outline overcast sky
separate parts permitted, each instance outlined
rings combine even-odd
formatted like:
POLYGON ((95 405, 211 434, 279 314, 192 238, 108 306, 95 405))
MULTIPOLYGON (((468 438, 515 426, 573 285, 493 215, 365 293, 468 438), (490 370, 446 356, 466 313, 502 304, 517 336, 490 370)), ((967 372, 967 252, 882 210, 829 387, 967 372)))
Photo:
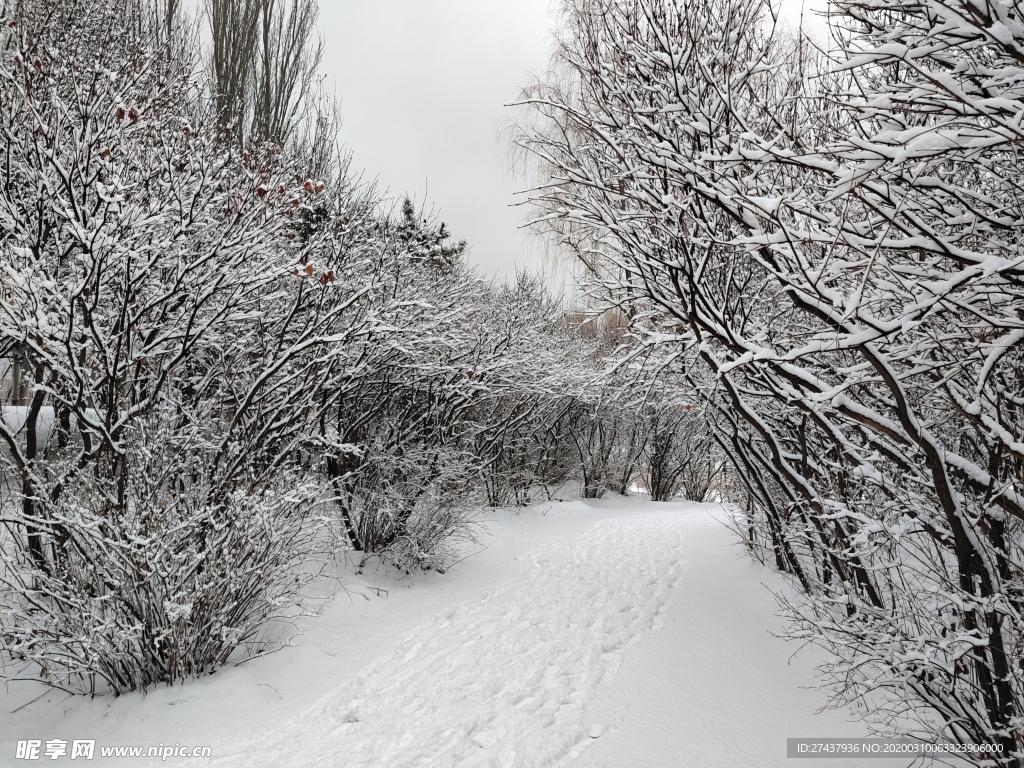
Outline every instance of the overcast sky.
MULTIPOLYGON (((320 28, 326 44, 323 72, 342 100, 343 120, 342 137, 354 153, 354 164, 396 197, 407 194, 435 209, 455 237, 467 239, 471 247, 469 259, 488 272, 511 275, 517 266, 538 269, 542 263, 536 248, 519 228, 526 210, 510 207, 521 183, 506 173, 506 146, 499 133, 501 121, 512 113, 503 105, 512 101, 531 70, 544 70, 552 44, 551 0, 320 0, 320 28)), ((783 15, 797 23, 801 7, 822 8, 824 0, 782 0, 783 15)))
POLYGON ((322 69, 342 100, 343 138, 354 153, 354 163, 397 197, 406 192, 435 207, 455 237, 467 239, 471 246, 470 260, 490 272, 512 274, 517 266, 539 266, 518 228, 525 211, 510 207, 517 184, 506 172, 506 148, 499 134, 501 120, 511 114, 503 105, 513 100, 529 71, 543 69, 550 47, 551 19, 548 0, 320 0, 320 26, 327 45, 322 69))

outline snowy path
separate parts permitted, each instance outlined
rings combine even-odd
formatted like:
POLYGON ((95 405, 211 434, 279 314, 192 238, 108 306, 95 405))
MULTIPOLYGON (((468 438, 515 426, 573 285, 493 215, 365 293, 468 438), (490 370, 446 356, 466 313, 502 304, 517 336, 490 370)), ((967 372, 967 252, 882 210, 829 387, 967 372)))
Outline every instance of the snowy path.
POLYGON ((525 767, 565 764, 602 733, 604 725, 588 720, 588 704, 600 684, 610 681, 620 663, 624 649, 644 633, 660 625, 680 571, 683 537, 703 516, 663 513, 603 521, 569 544, 540 547, 521 559, 521 573, 478 599, 455 605, 408 634, 389 654, 266 737, 244 747, 228 765, 273 766, 480 766, 525 767))
MULTIPOLYGON (((836 762, 785 759, 786 736, 865 736, 866 728, 839 711, 816 712, 828 699, 813 687, 815 658, 782 641, 769 635, 782 629, 770 589, 786 589, 779 576, 745 559, 730 533, 716 520, 717 506, 612 500, 544 505, 517 514, 495 511, 485 525, 482 551, 445 573, 398 580, 384 573, 344 579, 348 597, 341 593, 319 616, 302 620, 295 646, 189 684, 116 699, 70 698, 19 688, 0 695, 0 766, 7 766, 17 738, 96 739, 99 745, 211 745, 213 760, 95 759, 92 766, 152 765, 233 768, 316 768, 445 766, 615 768, 812 768, 836 762)), ((840 768, 896 768, 901 762, 842 760, 840 768)))
POLYGON ((685 549, 686 568, 667 613, 663 630, 645 635, 628 654, 613 686, 592 703, 595 718, 615 725, 574 763, 574 768, 733 768, 894 768, 907 766, 907 759, 786 759, 786 737, 862 737, 867 735, 865 725, 836 710, 817 711, 828 701, 824 692, 815 688, 814 666, 824 658, 808 649, 796 646, 768 634, 783 629, 770 589, 786 590, 781 578, 742 556, 732 531, 718 525, 703 527, 687 536, 685 549))

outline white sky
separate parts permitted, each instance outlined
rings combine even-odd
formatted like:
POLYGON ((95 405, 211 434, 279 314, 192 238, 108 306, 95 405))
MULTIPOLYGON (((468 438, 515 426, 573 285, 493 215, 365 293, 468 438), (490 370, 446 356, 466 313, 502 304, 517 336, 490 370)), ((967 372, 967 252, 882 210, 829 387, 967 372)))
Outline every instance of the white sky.
POLYGON ((517 265, 536 269, 539 263, 518 227, 526 211, 510 207, 518 184, 506 173, 506 147, 499 133, 501 121, 512 113, 502 105, 512 101, 530 70, 544 69, 550 45, 549 0, 320 0, 320 27, 326 43, 323 72, 342 100, 343 120, 342 137, 354 153, 354 168, 363 169, 396 197, 407 193, 436 210, 455 238, 470 242, 469 260, 489 272, 513 274, 517 265))

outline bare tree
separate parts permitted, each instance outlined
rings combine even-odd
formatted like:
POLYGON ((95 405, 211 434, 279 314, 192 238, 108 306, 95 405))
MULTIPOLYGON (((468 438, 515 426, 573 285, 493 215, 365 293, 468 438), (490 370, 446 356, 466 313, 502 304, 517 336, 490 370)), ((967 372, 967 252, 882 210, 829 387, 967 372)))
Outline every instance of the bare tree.
POLYGON ((312 117, 314 125, 328 113, 316 114, 315 101, 326 98, 313 88, 322 55, 322 43, 316 38, 317 0, 207 0, 206 11, 211 30, 211 79, 217 111, 223 127, 234 135, 243 146, 268 144, 283 146, 293 139, 300 124, 312 117))
POLYGON ((291 138, 296 124, 311 101, 311 91, 322 56, 322 43, 316 40, 316 22, 319 10, 315 0, 260 0, 260 41, 255 90, 253 96, 253 115, 252 134, 255 139, 283 145, 291 138))
POLYGON ((237 136, 240 143, 246 140, 253 106, 252 95, 255 85, 261 13, 261 3, 254 0, 210 0, 206 7, 211 32, 210 79, 217 116, 224 130, 237 136))

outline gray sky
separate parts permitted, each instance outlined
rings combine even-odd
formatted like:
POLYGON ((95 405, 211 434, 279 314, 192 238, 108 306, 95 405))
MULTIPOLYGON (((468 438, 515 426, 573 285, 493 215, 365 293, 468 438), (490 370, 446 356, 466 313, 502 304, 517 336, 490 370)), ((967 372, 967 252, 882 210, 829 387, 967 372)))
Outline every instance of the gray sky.
POLYGON ((518 229, 525 211, 510 207, 517 184, 506 172, 506 148, 499 134, 500 121, 511 113, 502 105, 511 101, 530 70, 543 69, 550 46, 549 0, 320 0, 320 26, 326 45, 323 72, 342 100, 343 119, 342 136, 354 153, 354 164, 398 197, 407 191, 418 201, 433 205, 454 236, 470 242, 470 260, 489 272, 512 274, 516 265, 538 268, 539 261, 518 229))

